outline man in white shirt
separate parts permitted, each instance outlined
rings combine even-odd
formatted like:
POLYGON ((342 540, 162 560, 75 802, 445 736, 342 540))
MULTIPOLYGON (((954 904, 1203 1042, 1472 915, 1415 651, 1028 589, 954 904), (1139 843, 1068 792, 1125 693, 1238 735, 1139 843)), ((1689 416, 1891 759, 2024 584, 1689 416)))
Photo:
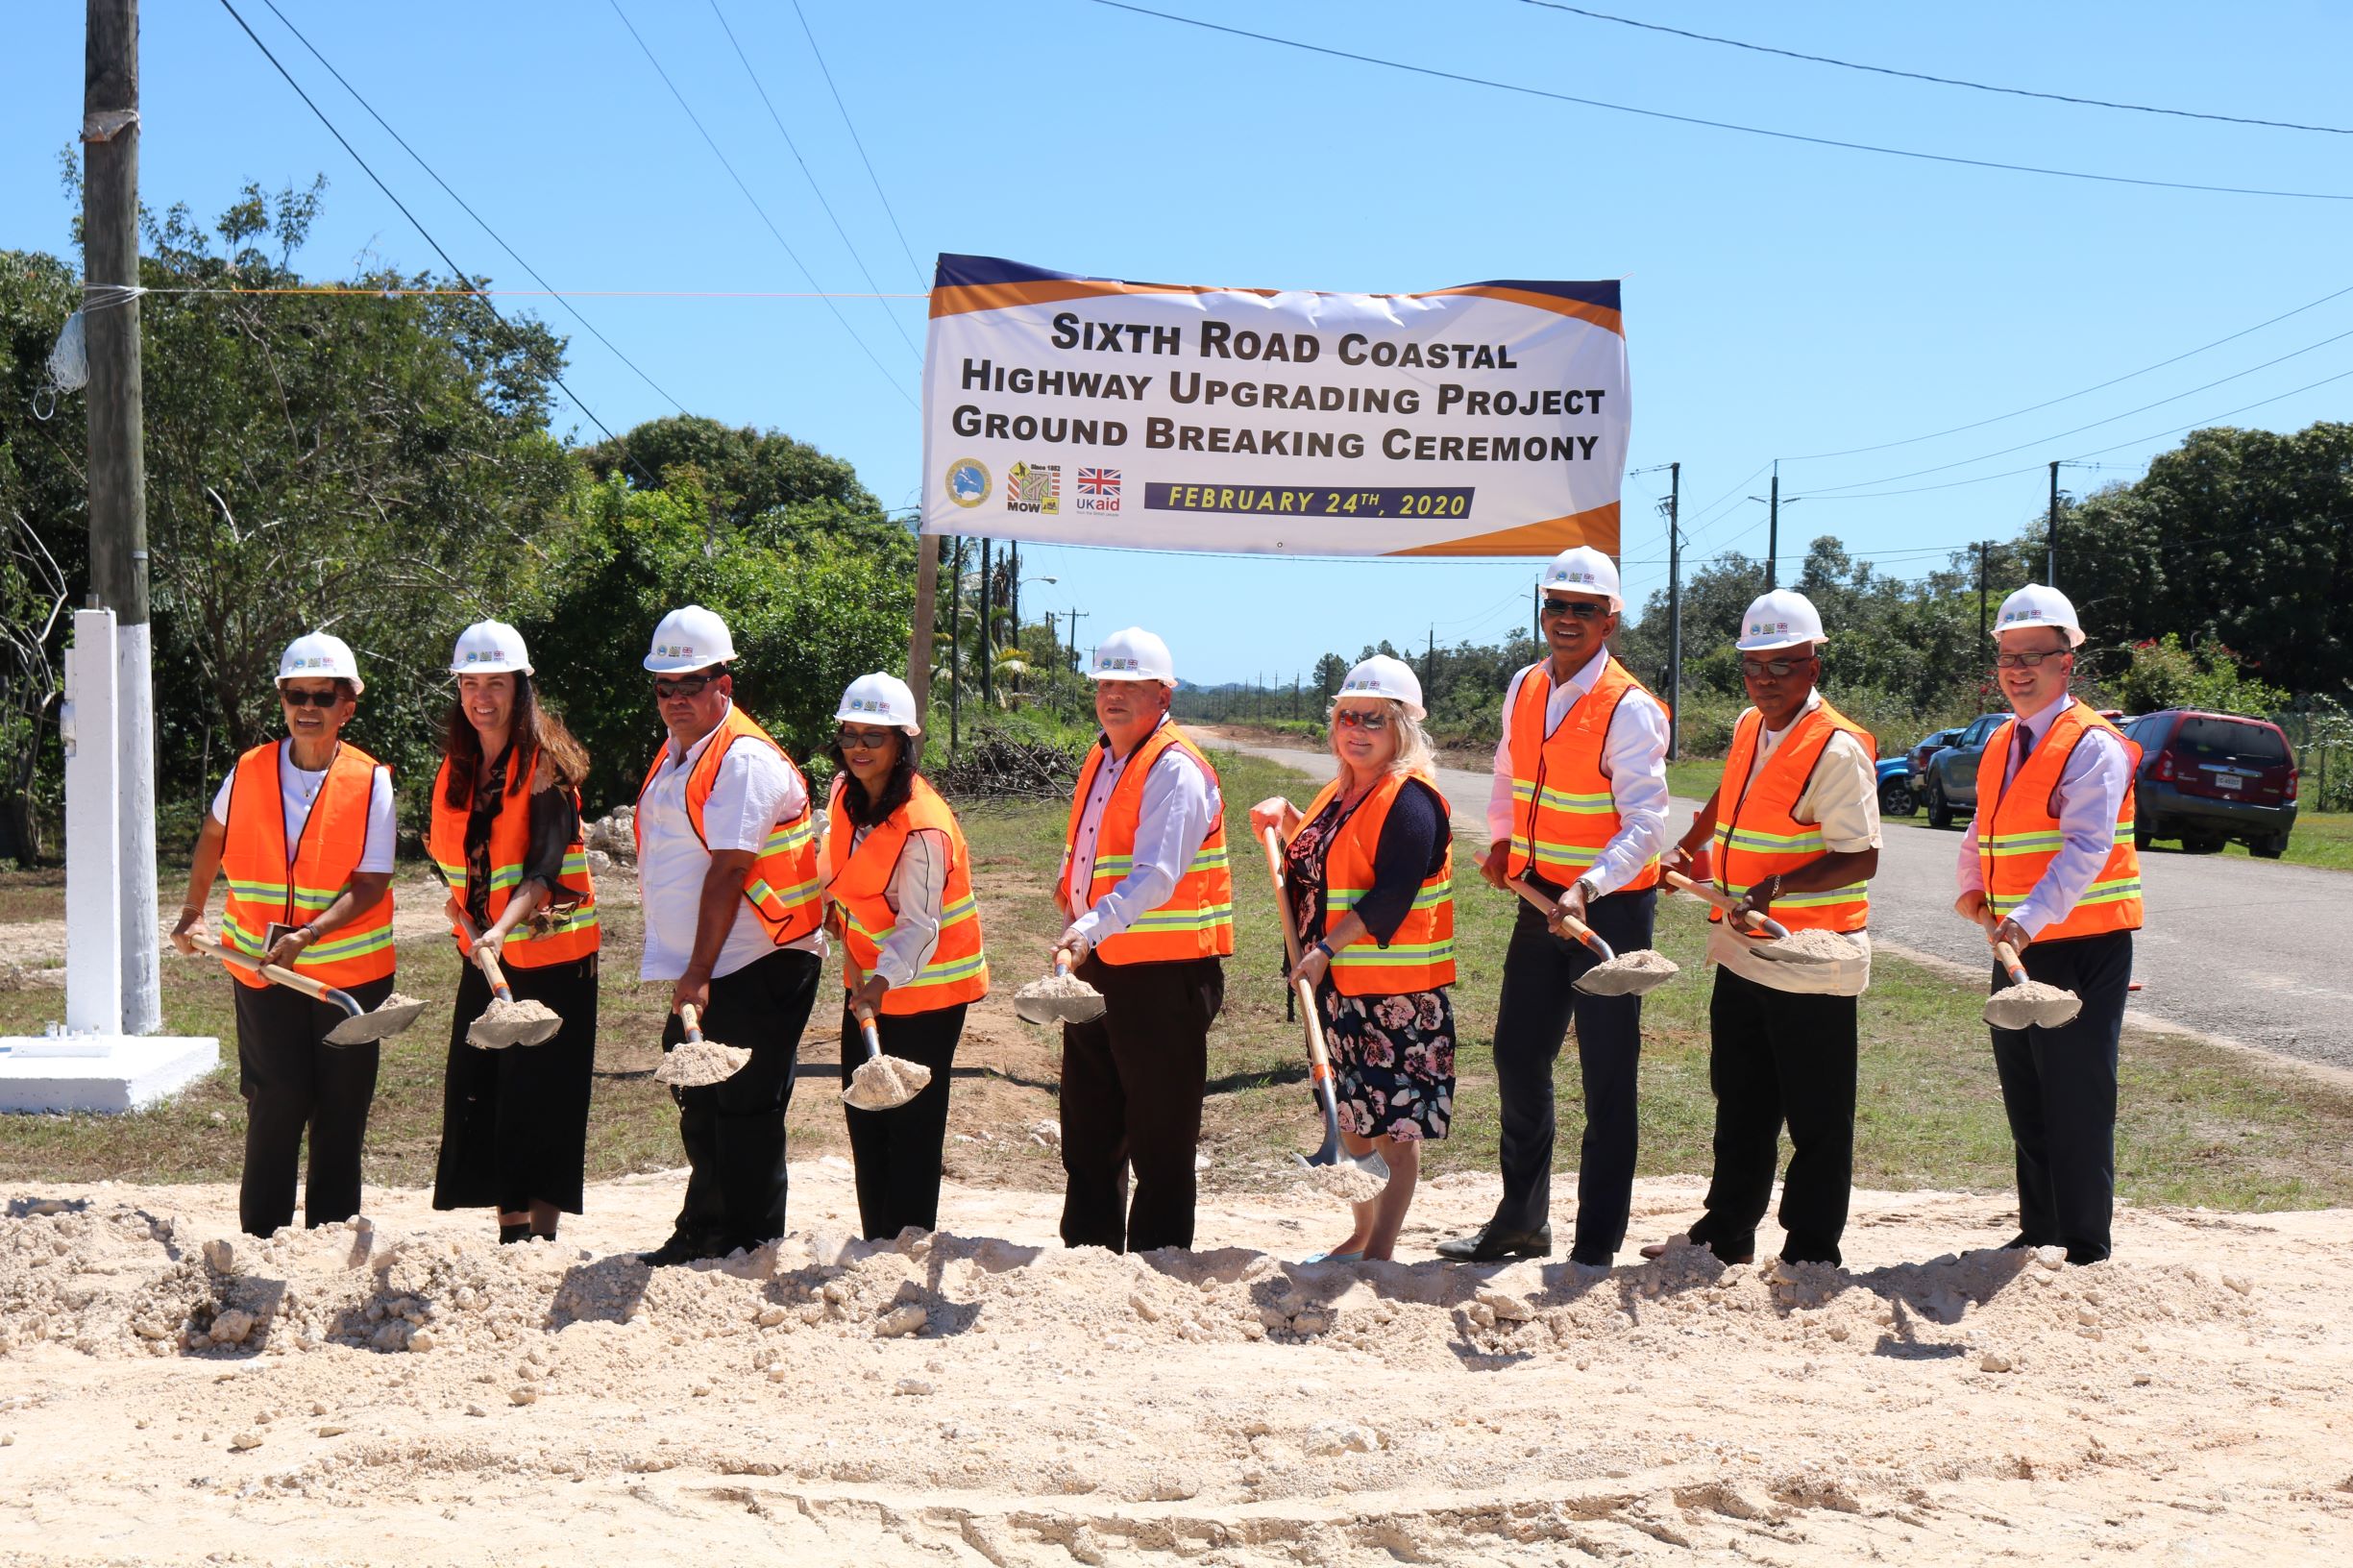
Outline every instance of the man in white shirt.
POLYGON ((1716 1099, 1713 1172, 1703 1217, 1686 1236, 1728 1263, 1749 1262, 1772 1195, 1779 1135, 1785 1122, 1794 1147, 1780 1202, 1784 1262, 1838 1263, 1851 1195, 1858 1060, 1858 998, 1869 979, 1868 880, 1875 872, 1880 845, 1875 743, 1820 696, 1822 623, 1813 603, 1793 590, 1775 590, 1751 604, 1736 642, 1745 686, 1754 705, 1740 716, 1721 782, 1667 861, 1668 868, 1711 880, 1743 909, 1797 929, 1844 935, 1851 952, 1832 964, 1802 964, 1768 959, 1741 918, 1714 918, 1707 957, 1716 969, 1710 1007, 1710 1084, 1716 1099))
MULTIPOLYGON (((1618 953, 1652 944, 1658 856, 1666 842, 1666 711, 1607 651, 1623 605, 1615 562, 1597 550, 1582 546, 1556 556, 1540 578, 1542 622, 1550 657, 1515 674, 1505 698, 1487 822, 1491 842, 1480 870, 1490 885, 1519 878, 1586 924, 1618 953)), ((1523 903, 1507 948, 1494 1045, 1500 1104, 1503 1197, 1491 1220, 1476 1233, 1438 1243, 1440 1258, 1476 1262, 1551 1255, 1550 1177, 1556 1132, 1552 1070, 1574 1017, 1585 1108, 1572 1262, 1606 1267, 1626 1237, 1636 1155, 1636 1094, 1641 1008, 1639 995, 1593 996, 1573 988, 1597 960, 1591 950, 1523 903)))
POLYGON ((656 1267, 757 1247, 783 1235, 787 1188, 785 1121, 800 1038, 814 1005, 824 950, 812 803, 804 778, 775 742, 732 702, 732 639, 717 614, 689 605, 663 620, 647 661, 668 738, 637 799, 635 821, 646 928, 640 979, 673 986, 665 1050, 684 1041, 682 1007, 695 1007, 707 1039, 751 1051, 746 1066, 717 1085, 673 1089, 691 1176, 673 1236, 644 1260, 656 1267))

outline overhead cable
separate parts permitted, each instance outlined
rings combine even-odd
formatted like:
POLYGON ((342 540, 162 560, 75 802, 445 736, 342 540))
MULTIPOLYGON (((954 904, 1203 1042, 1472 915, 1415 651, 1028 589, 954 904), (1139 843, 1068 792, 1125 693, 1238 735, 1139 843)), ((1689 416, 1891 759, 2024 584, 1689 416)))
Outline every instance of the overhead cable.
POLYGON ((917 260, 860 138, 847 110, 797 0, 794 0, 795 11, 826 83, 881 203, 919 282, 927 286, 929 279, 924 269, 917 260))

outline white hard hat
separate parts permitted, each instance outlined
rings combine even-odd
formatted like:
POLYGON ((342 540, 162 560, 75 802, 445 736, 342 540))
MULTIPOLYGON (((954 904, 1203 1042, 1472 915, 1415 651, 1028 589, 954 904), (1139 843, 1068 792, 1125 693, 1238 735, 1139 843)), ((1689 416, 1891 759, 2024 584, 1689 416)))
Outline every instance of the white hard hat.
POLYGON ((919 718, 913 694, 906 682, 885 672, 861 675, 846 688, 835 715, 836 722, 848 721, 900 727, 912 735, 920 735, 919 718))
POLYGON ((355 696, 365 691, 353 651, 343 640, 327 632, 311 632, 296 638, 282 654, 277 680, 282 683, 290 678, 335 678, 349 681, 355 696))
POLYGON ((1618 568, 1606 553, 1591 547, 1577 547, 1557 554, 1544 571, 1539 580, 1540 589, 1607 597, 1612 612, 1623 610, 1618 568))
POLYGON ((1401 703, 1409 716, 1416 720, 1426 717, 1420 683, 1410 667, 1401 659, 1388 655, 1375 654, 1360 662, 1346 674, 1336 696, 1339 698, 1361 697, 1385 698, 1401 703))
POLYGON ((1172 656, 1164 639, 1138 626, 1112 632, 1096 648, 1087 674, 1093 680, 1157 680, 1172 688, 1177 684, 1172 656))
POLYGON ((1808 598, 1793 590, 1773 589, 1754 600, 1745 611, 1735 648, 1741 651, 1762 651, 1822 643, 1827 640, 1818 612, 1808 598))
POLYGON ((451 674, 509 673, 533 674, 524 637, 512 625, 497 621, 485 621, 469 625, 458 635, 453 648, 451 674))
POLYGON ((692 672, 733 661, 737 657, 726 623, 716 613, 698 604, 690 604, 666 614, 655 629, 643 668, 658 674, 692 672))
POLYGON ((2062 629, 2068 633, 2070 649, 2079 646, 2086 640, 2071 600, 2055 587, 2030 583, 2007 597, 2002 603, 1992 629, 1996 636, 2006 630, 2044 626, 2062 629))

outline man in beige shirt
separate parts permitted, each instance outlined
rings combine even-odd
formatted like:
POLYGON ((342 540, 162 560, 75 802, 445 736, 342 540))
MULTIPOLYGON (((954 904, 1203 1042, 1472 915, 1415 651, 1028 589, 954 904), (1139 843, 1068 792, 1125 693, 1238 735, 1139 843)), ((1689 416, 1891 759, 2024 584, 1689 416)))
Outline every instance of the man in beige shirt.
POLYGON ((1716 1093, 1715 1165, 1703 1215, 1687 1237, 1729 1262, 1753 1257, 1756 1230, 1771 1199, 1780 1127, 1787 1122, 1794 1152, 1782 1188, 1783 1261, 1838 1262, 1851 1188, 1857 1068, 1857 1000, 1869 979, 1868 880, 1875 870, 1880 844, 1874 741, 1821 698, 1820 616, 1803 595, 1779 589, 1751 604, 1737 643, 1745 684, 1753 703, 1738 722, 1721 783, 1667 863, 1670 868, 1711 880, 1740 904, 1791 929, 1835 932, 1851 950, 1832 964, 1799 964, 1764 957, 1742 914, 1711 925, 1709 958, 1718 968, 1711 999, 1711 1086, 1716 1093))

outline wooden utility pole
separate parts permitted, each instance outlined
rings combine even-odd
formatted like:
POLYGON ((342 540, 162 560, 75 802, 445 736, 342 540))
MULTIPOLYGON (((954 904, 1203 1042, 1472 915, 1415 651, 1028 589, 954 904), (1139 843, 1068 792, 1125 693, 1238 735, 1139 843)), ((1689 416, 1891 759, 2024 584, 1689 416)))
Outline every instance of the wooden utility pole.
POLYGON ((1669 723, 1670 736, 1669 760, 1679 761, 1679 727, 1681 655, 1681 617, 1679 584, 1679 461, 1670 464, 1671 486, 1668 502, 1669 562, 1669 629, 1670 683, 1669 723))
POLYGON ((978 617, 980 677, 980 689, 985 707, 993 701, 993 692, 991 613, 991 541, 985 537, 980 542, 978 617))
POLYGON ((1988 555, 1991 543, 1982 541, 1977 545, 1978 562, 1979 619, 1979 648, 1984 648, 1988 630, 1988 577, 1989 574, 1988 555))
POLYGON ((138 153, 137 0, 87 0, 83 142, 88 492, 90 604, 114 611, 118 630, 115 671, 119 719, 119 822, 124 1034, 151 1035, 161 1029, 157 903, 149 580, 144 502, 143 427, 139 303, 137 158, 138 153))
POLYGON ((1777 536, 1778 482, 1777 459, 1775 463, 1770 488, 1768 550, 1766 564, 1765 589, 1769 592, 1777 587, 1777 536))
POLYGON ((2047 559, 2046 585, 2057 587, 2056 555, 2059 523, 2059 459, 2049 462, 2049 496, 2047 533, 2047 559))
POLYGON ((927 534, 919 536, 919 569, 907 679, 914 698, 918 723, 922 723, 928 711, 933 655, 934 625, 941 536, 927 534))
POLYGON ((961 535, 951 538, 950 605, 949 614, 950 643, 947 667, 951 687, 949 712, 950 721, 949 756, 952 763, 957 753, 964 666, 961 654, 961 617, 963 556, 963 541, 961 535))

